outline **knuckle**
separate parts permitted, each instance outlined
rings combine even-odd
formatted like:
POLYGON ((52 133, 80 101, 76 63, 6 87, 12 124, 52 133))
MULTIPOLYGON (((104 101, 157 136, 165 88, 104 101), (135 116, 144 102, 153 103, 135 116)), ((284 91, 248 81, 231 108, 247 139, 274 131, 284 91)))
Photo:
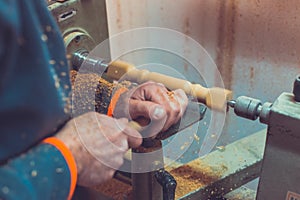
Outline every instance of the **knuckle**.
POLYGON ((142 145, 143 141, 143 139, 141 138, 136 138, 136 147, 138 147, 142 145))
POLYGON ((119 133, 118 132, 114 132, 116 133, 108 134, 106 136, 108 140, 109 141, 113 143, 116 143, 119 139, 119 133))
POLYGON ((155 83, 159 86, 165 88, 165 85, 161 83, 155 83))
POLYGON ((123 164, 124 163, 123 156, 118 156, 120 157, 116 158, 116 167, 115 165, 116 169, 120 168, 123 164))
POLYGON ((156 84, 156 83, 152 81, 148 81, 142 84, 137 88, 140 88, 147 87, 147 86, 156 84))
POLYGON ((183 100, 186 101, 188 100, 188 98, 185 92, 181 89, 178 89, 174 91, 176 93, 176 97, 177 96, 183 100))
POLYGON ((114 176, 115 170, 110 170, 109 176, 109 180, 110 179, 114 176))
POLYGON ((170 106, 165 109, 166 113, 166 116, 169 117, 173 112, 173 110, 171 106, 170 106))
POLYGON ((114 169, 109 169, 107 173, 106 172, 106 176, 105 179, 108 180, 112 178, 113 178, 115 171, 114 169))
POLYGON ((181 108, 178 102, 176 103, 172 103, 171 106, 171 111, 172 113, 177 115, 178 114, 181 112, 181 108))
POLYGON ((121 132, 122 133, 118 134, 115 136, 113 141, 110 141, 114 144, 112 144, 112 148, 114 148, 114 151, 117 153, 123 153, 127 151, 128 149, 128 145, 127 136, 126 136, 121 132))
POLYGON ((127 139, 122 139, 121 142, 120 149, 122 153, 125 153, 128 149, 129 145, 128 147, 128 143, 127 139))

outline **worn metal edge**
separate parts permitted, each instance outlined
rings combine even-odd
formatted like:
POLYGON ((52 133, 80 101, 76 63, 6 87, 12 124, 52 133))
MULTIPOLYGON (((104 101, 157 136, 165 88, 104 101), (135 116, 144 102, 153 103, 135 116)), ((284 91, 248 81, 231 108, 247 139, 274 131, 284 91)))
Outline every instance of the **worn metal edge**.
MULTIPOLYGON (((203 158, 199 158, 201 162, 208 166, 215 168, 217 166, 221 164, 226 166, 227 170, 221 175, 220 179, 216 181, 197 190, 187 194, 180 198, 178 198, 184 200, 203 199, 207 200, 222 196, 230 192, 256 178, 259 176, 261 168, 264 150, 267 130, 263 130, 256 133, 235 142, 226 146, 224 151, 217 150, 209 154, 203 158), (237 160, 240 158, 245 158, 244 163, 241 163, 237 160)), ((195 161, 191 161, 191 163, 195 161)))

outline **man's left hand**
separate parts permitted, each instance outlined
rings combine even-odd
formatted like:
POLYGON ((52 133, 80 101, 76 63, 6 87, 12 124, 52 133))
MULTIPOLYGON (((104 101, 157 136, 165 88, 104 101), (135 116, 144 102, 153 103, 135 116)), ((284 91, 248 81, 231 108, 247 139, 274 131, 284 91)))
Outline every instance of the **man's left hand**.
POLYGON ((157 83, 151 82, 147 82, 136 87, 122 94, 119 99, 115 108, 113 115, 117 118, 125 117, 136 121, 146 128, 146 134, 147 135, 143 134, 144 137, 152 137, 156 135, 160 132, 165 131, 172 125, 179 121, 179 120, 183 115, 186 109, 188 103, 188 99, 186 95, 183 90, 179 89, 172 91, 168 91, 164 85, 157 83))

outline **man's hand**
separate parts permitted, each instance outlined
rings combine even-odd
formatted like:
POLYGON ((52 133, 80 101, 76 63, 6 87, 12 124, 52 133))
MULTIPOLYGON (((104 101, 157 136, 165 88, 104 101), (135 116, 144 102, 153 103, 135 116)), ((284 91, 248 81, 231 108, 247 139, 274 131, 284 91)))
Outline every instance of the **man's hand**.
POLYGON ((184 113, 188 103, 188 99, 184 91, 180 89, 172 91, 168 91, 162 84, 151 82, 147 82, 121 95, 118 101, 115 109, 113 114, 115 118, 125 117, 129 119, 132 119, 138 122, 142 125, 147 125, 146 129, 146 133, 147 134, 143 133, 143 137, 150 137, 154 136, 160 132, 168 129, 172 125, 176 123, 181 118, 184 113))
POLYGON ((71 151, 76 161, 78 173, 78 184, 85 186, 95 186, 113 177, 114 172, 123 164, 123 157, 128 148, 141 146, 142 138, 138 132, 128 126, 128 120, 124 118, 122 119, 114 119, 110 117, 93 112, 90 112, 75 118, 68 122, 64 128, 55 136, 64 142, 71 151))

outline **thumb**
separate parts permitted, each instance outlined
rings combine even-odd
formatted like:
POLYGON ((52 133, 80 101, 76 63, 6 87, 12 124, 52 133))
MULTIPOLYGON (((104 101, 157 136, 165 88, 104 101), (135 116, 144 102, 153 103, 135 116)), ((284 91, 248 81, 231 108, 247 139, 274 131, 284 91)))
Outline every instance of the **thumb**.
POLYGON ((133 99, 131 99, 129 103, 129 112, 132 119, 137 119, 135 118, 143 117, 152 120, 160 120, 166 117, 167 115, 167 114, 163 107, 155 103, 149 101, 145 101, 133 99))
POLYGON ((161 106, 155 103, 148 101, 133 100, 135 99, 131 100, 130 105, 132 109, 130 109, 130 114, 133 120, 135 120, 141 124, 142 125, 147 125, 141 123, 146 121, 145 120, 147 121, 151 123, 147 123, 148 124, 142 132, 142 136, 145 138, 151 137, 157 135, 163 128, 167 119, 167 114, 164 108, 161 106))

